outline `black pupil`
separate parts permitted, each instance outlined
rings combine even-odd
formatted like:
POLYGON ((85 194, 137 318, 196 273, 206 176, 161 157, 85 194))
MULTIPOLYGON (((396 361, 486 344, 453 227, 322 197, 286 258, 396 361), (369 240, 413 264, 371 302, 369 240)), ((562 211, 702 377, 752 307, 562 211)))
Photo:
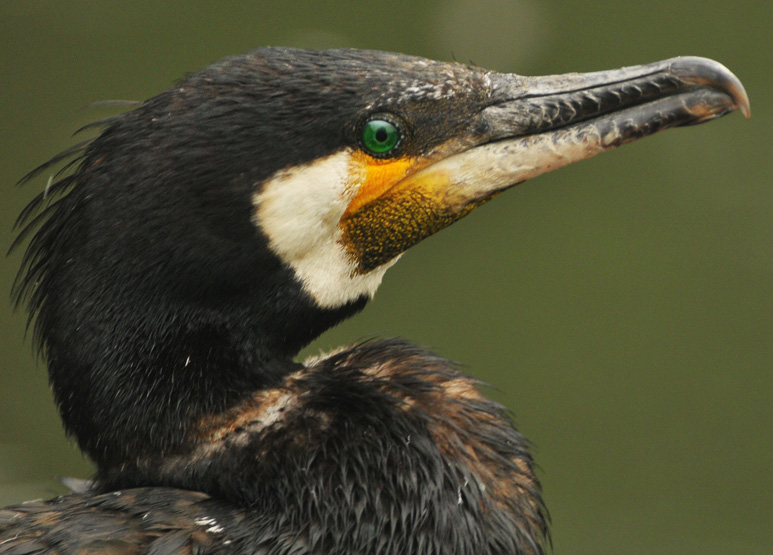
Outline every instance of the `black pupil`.
POLYGON ((375 136, 376 140, 382 143, 386 141, 388 137, 388 135, 387 131, 383 128, 380 129, 375 132, 375 136))

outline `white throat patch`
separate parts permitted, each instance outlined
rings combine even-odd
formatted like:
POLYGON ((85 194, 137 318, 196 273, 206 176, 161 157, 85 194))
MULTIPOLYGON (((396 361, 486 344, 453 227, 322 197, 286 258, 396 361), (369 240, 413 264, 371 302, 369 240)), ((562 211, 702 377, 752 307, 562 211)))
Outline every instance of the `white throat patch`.
POLYGON ((347 149, 308 164, 277 173, 254 197, 254 222, 268 238, 270 248, 293 269, 304 289, 321 308, 337 308, 364 295, 373 297, 386 271, 399 257, 365 274, 355 274, 356 264, 341 242, 340 220, 359 187, 350 158, 353 151, 347 149))

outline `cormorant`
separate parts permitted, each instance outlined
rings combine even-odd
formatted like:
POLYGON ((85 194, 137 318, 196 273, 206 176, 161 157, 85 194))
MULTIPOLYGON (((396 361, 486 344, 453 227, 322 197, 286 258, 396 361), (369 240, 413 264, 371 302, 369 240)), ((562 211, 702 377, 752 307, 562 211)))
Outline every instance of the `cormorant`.
POLYGON ((500 406, 480 395, 475 381, 438 356, 402 340, 369 340, 302 363, 293 361, 300 349, 328 328, 358 312, 374 294, 386 270, 409 248, 517 183, 663 129, 708 121, 740 108, 748 116, 749 103, 740 81, 718 62, 700 58, 682 58, 610 71, 531 78, 389 53, 351 50, 311 51, 269 47, 220 61, 124 114, 99 122, 102 133, 54 158, 27 178, 68 157, 70 162, 22 214, 19 242, 31 236, 15 291, 35 318, 36 337, 47 361, 54 396, 66 429, 98 469, 87 491, 0 510, 0 553, 113 553, 430 554, 542 553, 547 544, 547 518, 527 443, 500 406))

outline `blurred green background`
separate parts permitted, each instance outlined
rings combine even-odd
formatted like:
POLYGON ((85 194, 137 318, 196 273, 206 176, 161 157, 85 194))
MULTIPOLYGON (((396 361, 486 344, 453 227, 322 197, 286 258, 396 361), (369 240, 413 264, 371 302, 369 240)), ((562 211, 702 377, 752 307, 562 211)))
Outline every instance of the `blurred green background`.
MULTIPOLYGON (((494 385, 493 396, 512 409, 523 432, 531 438, 552 517, 555 553, 773 553, 773 294, 772 104, 770 2, 680 1, 475 0, 305 3, 285 0, 254 2, 59 2, 0 0, 0 251, 10 246, 14 217, 45 183, 45 176, 23 188, 13 186, 27 171, 75 141, 69 135, 81 125, 106 114, 104 109, 80 109, 102 99, 144 99, 168 87, 175 79, 223 57, 264 45, 377 48, 528 74, 600 70, 681 55, 702 55, 722 61, 742 79, 751 98, 753 118, 747 122, 738 114, 704 126, 671 131, 524 184, 409 252, 388 275, 374 302, 361 315, 321 337, 306 354, 371 335, 405 336, 464 363, 469 372, 494 385)), ((91 468, 64 436, 52 402, 42 361, 35 361, 25 330, 25 316, 3 300, 0 324, 0 505, 58 493, 54 475, 88 476, 91 468)), ((21 256, 17 252, 2 262, 0 298, 7 298, 21 256)))

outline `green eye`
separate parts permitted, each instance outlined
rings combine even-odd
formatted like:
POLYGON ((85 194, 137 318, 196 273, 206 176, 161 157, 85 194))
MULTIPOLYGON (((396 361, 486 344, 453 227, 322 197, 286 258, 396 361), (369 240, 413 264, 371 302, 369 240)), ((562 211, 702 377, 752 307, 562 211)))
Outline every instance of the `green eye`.
POLYGON ((377 156, 383 156, 388 154, 398 146, 402 138, 401 133, 397 126, 391 122, 383 119, 372 119, 365 124, 363 128, 361 137, 362 145, 370 154, 377 156))

